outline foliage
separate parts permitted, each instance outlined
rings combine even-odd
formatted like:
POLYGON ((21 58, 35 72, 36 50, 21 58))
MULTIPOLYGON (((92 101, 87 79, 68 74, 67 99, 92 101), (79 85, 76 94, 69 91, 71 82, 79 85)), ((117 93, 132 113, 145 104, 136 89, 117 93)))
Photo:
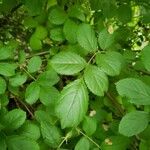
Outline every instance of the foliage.
POLYGON ((150 43, 150 2, 147 0, 29 0, 0 0, 0 104, 0 150, 45 150, 56 149, 61 150, 65 149, 86 150, 149 150, 150 144, 150 43))

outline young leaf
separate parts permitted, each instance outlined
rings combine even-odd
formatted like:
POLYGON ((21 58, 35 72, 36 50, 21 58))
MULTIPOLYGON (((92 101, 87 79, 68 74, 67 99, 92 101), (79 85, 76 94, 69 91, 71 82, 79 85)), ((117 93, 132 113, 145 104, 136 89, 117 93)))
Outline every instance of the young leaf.
POLYGON ((25 93, 25 99, 27 103, 32 104, 33 104, 38 100, 40 92, 40 87, 38 83, 34 82, 33 82, 29 85, 28 86, 25 93))
POLYGON ((67 75, 71 75, 75 74, 79 72, 83 69, 84 69, 84 68, 86 64, 85 60, 80 56, 72 52, 61 52, 59 53, 52 58, 51 61, 50 60, 52 66, 55 70, 57 72, 60 74, 67 75))
POLYGON ((143 63, 145 67, 145 69, 148 69, 146 70, 150 71, 150 58, 149 60, 150 56, 150 45, 146 46, 142 51, 142 55, 141 58, 143 63))
POLYGON ((135 78, 126 78, 121 80, 116 83, 116 87, 119 94, 119 95, 124 96, 128 98, 130 102, 138 105, 150 105, 150 88, 144 83, 140 80, 135 78))
POLYGON ((99 46, 104 50, 110 47, 114 42, 114 35, 109 33, 108 32, 105 28, 104 30, 103 30, 99 33, 98 40, 99 46))
POLYGON ((95 132, 97 127, 97 123, 95 119, 95 118, 90 117, 86 116, 83 122, 82 129, 83 127, 83 129, 86 133, 86 134, 90 136, 91 135, 95 132))
POLYGON ((1 76, 0 78, 0 94, 4 94, 6 89, 6 82, 1 76))
POLYGON ((135 111, 131 112, 125 115, 120 122, 119 127, 119 132, 124 135, 129 137, 135 135, 139 134, 140 132, 144 131, 144 128, 145 130, 147 126, 149 121, 149 113, 142 111, 135 111))
POLYGON ((22 74, 21 76, 21 74, 17 74, 17 75, 9 79, 9 81, 10 85, 15 87, 23 85, 25 83, 27 79, 27 75, 26 74, 22 74))
POLYGON ((38 26, 35 31, 34 36, 41 40, 42 40, 46 38, 48 33, 47 34, 47 29, 46 28, 42 26, 38 26))
POLYGON ((97 41, 94 30, 93 29, 89 24, 84 24, 84 23, 80 25, 77 32, 77 38, 78 42, 81 46, 82 47, 86 49, 87 51, 92 52, 97 50, 97 41))
POLYGON ((14 136, 10 136, 7 138, 7 142, 8 150, 40 150, 39 147, 39 145, 33 140, 32 140, 29 138, 23 136, 13 135, 14 136))
POLYGON ((104 94, 104 92, 106 92, 108 88, 108 79, 104 72, 99 68, 98 67, 93 65, 89 65, 86 69, 84 73, 84 79, 86 84, 90 91, 96 95, 101 96, 105 95, 104 94))
POLYGON ((15 64, 8 63, 0 62, 0 75, 7 76, 7 77, 12 76, 15 74, 15 70, 17 67, 17 65, 15 64))
POLYGON ((75 147, 75 150, 83 150, 83 148, 84 146, 84 150, 89 150, 90 148, 90 144, 88 139, 84 137, 82 137, 77 143, 75 147))
POLYGON ((32 57, 29 61, 28 64, 28 66, 27 67, 29 72, 32 73, 33 73, 39 70, 41 66, 42 62, 41 57, 37 56, 32 57))
POLYGON ((61 124, 62 128, 71 127, 77 126, 82 120, 86 113, 88 106, 88 93, 85 85, 82 79, 78 79, 69 84, 62 90, 60 98, 58 103, 56 107, 56 113, 59 118, 60 118, 61 122, 61 124))
POLYGON ((77 33, 78 25, 73 21, 69 19, 65 22, 63 29, 64 34, 66 38, 69 42, 73 44, 77 42, 77 33))
POLYGON ((55 7, 57 8, 52 9, 49 14, 49 17, 48 18, 50 22, 54 24, 59 25, 63 24, 67 18, 67 16, 63 9, 59 7, 55 7))
POLYGON ((59 143, 60 145, 61 139, 61 134, 59 129, 55 126, 54 126, 47 122, 42 122, 41 125, 41 130, 43 138, 46 144, 47 144, 51 147, 54 148, 58 147, 59 143))
POLYGON ((97 54, 96 57, 96 62, 99 67, 107 74, 111 76, 119 75, 120 72, 122 68, 123 64, 123 57, 120 53, 116 52, 108 52, 105 54, 97 54))
POLYGON ((20 127, 25 121, 26 117, 26 113, 23 111, 19 109, 14 109, 12 110, 7 113, 6 114, 2 119, 2 124, 4 124, 5 128, 6 129, 10 130, 14 130, 20 127))
POLYGON ((51 29, 50 34, 50 38, 54 41, 56 41, 61 42, 65 40, 64 33, 63 32, 63 28, 61 27, 58 27, 51 29))
POLYGON ((40 39, 39 39, 35 36, 33 35, 35 34, 33 34, 30 39, 29 43, 32 50, 38 50, 42 49, 42 43, 40 39))

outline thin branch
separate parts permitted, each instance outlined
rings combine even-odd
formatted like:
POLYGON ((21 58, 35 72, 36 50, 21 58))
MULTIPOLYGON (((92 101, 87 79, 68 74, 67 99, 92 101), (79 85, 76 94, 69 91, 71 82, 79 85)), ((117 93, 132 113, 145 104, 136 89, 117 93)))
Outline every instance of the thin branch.
POLYGON ((81 134, 88 139, 90 140, 88 141, 90 141, 100 149, 101 149, 100 145, 98 144, 92 139, 84 133, 78 128, 76 128, 77 132, 81 134))
POLYGON ((111 102, 115 107, 121 115, 124 115, 124 111, 121 106, 115 98, 111 93, 107 92, 106 95, 109 99, 111 102))
POLYGON ((41 56, 46 55, 50 53, 50 51, 46 51, 38 53, 31 55, 27 56, 26 58, 28 59, 33 57, 34 56, 41 56))

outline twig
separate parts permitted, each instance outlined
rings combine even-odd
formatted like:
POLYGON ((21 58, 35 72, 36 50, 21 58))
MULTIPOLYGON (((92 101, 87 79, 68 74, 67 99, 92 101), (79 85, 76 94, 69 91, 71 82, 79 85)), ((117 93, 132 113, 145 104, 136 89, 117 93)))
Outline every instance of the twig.
POLYGON ((31 55, 30 55, 25 58, 29 59, 27 58, 32 58, 34 56, 40 56, 45 55, 50 53, 50 51, 45 51, 43 52, 38 53, 31 55))
POLYGON ((82 134, 82 135, 88 139, 90 140, 88 141, 90 141, 100 149, 101 149, 100 145, 98 144, 92 139, 84 133, 78 128, 76 128, 77 132, 82 134))
POLYGON ((114 97, 111 93, 107 92, 106 95, 109 99, 111 102, 119 112, 121 115, 124 115, 124 111, 121 107, 121 106, 114 97))

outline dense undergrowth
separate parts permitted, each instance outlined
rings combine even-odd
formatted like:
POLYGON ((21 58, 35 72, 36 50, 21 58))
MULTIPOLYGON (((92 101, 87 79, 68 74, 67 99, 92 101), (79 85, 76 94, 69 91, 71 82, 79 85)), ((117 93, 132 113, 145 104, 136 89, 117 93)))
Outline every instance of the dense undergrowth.
POLYGON ((150 119, 150 47, 149 43, 150 37, 150 4, 149 0, 0 0, 0 150, 51 150, 55 149, 64 150, 123 150, 149 150, 150 146, 150 127, 149 123, 150 119))

